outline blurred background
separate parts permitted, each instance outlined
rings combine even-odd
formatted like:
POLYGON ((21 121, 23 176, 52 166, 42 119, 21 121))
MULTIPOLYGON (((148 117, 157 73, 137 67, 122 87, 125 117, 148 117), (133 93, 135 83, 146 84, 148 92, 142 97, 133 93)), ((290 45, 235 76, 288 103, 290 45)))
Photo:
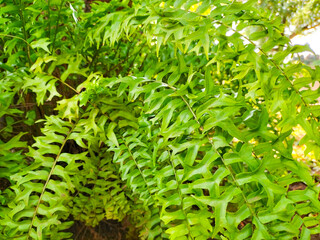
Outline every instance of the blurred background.
POLYGON ((270 11, 272 16, 280 17, 285 31, 286 36, 290 38, 292 44, 296 44, 303 45, 308 44, 315 53, 307 52, 301 54, 301 61, 307 64, 314 66, 320 66, 319 56, 320 54, 320 0, 259 0, 258 5, 263 9, 268 12, 270 11))

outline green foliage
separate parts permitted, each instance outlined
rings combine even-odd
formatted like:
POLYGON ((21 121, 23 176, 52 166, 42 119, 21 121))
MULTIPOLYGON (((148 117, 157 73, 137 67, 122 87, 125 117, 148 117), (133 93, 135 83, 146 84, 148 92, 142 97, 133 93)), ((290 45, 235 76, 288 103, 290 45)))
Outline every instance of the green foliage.
POLYGON ((9 185, 1 188, 0 235, 4 239, 73 239, 69 230, 73 220, 80 220, 91 226, 97 225, 102 219, 128 220, 138 229, 140 239, 310 239, 312 234, 320 234, 319 217, 320 210, 319 193, 320 189, 306 165, 292 157, 294 140, 291 134, 293 127, 300 125, 307 134, 298 144, 306 146, 306 153, 313 152, 318 160, 320 156, 319 91, 310 89, 320 75, 320 69, 306 66, 300 63, 285 63, 287 58, 306 50, 307 46, 290 46, 288 38, 284 37, 280 18, 274 18, 255 7, 255 1, 180 1, 132 0, 86 3, 82 1, 44 0, 0 1, 1 30, 0 39, 0 181, 9 185), (306 187, 302 190, 291 188, 296 183, 303 183, 306 187), (249 33, 253 27, 260 27, 261 32, 249 33))

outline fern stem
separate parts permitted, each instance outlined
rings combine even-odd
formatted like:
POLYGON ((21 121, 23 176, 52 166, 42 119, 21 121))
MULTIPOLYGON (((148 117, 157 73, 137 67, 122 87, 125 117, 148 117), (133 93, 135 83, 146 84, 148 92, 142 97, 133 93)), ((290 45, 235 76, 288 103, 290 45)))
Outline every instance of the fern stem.
MULTIPOLYGON (((22 22, 22 30, 24 37, 25 42, 27 42, 28 37, 27 34, 25 26, 26 24, 25 19, 23 14, 24 8, 24 4, 22 0, 19 0, 19 5, 20 3, 19 10, 19 15, 22 22)), ((29 64, 30 68, 32 64, 32 62, 30 56, 30 46, 29 44, 25 44, 27 45, 27 56, 29 64)))
POLYGON ((249 38, 243 34, 229 26, 228 25, 221 22, 218 22, 228 28, 236 33, 237 33, 247 40, 248 41, 255 47, 264 55, 265 55, 268 60, 280 71, 285 78, 290 84, 294 91, 298 94, 301 99, 302 103, 307 107, 308 107, 308 105, 299 91, 295 88, 293 84, 287 75, 284 71, 283 68, 278 65, 274 60, 269 58, 269 56, 263 49, 259 47, 249 38))
MULTIPOLYGON (((93 55, 92 60, 91 60, 88 68, 91 69, 92 66, 95 60, 98 55, 99 51, 101 48, 96 48, 93 55)), ((96 65, 94 68, 94 72, 96 67, 96 65)))
MULTIPOLYGON (((213 143, 209 136, 206 133, 205 135, 207 138, 212 147, 212 148, 218 155, 221 159, 223 163, 224 166, 229 170, 232 180, 237 188, 240 189, 241 193, 242 196, 246 204, 252 215, 253 216, 258 220, 260 221, 254 210, 252 208, 250 204, 242 190, 241 186, 238 183, 230 166, 226 164, 225 160, 218 150, 215 148, 213 143)), ((193 116, 195 120, 199 125, 200 126, 199 129, 201 133, 203 128, 201 125, 201 124, 197 118, 195 113, 192 109, 190 105, 183 96, 180 96, 183 101, 186 105, 193 116)), ((166 86, 174 90, 174 91, 178 90, 174 87, 167 84, 163 84, 166 86)))
POLYGON ((148 56, 148 54, 146 54, 141 64, 140 65, 139 69, 137 70, 141 71, 143 69, 144 65, 145 62, 148 56))
POLYGON ((58 13, 57 21, 55 30, 54 37, 52 43, 52 52, 53 52, 55 47, 56 37, 58 32, 59 22, 61 14, 62 6, 63 6, 64 0, 61 0, 61 1, 58 13))
POLYGON ((46 189, 50 179, 52 175, 56 165, 58 161, 63 149, 71 134, 76 126, 77 123, 74 123, 73 127, 69 130, 63 142, 55 159, 52 166, 47 178, 47 179, 43 187, 42 191, 40 195, 36 206, 34 211, 33 215, 28 232, 27 237, 27 239, 29 239, 31 234, 32 229, 35 219, 37 215, 38 209, 40 205, 41 201, 46 189))
MULTIPOLYGON (((318 121, 317 118, 314 114, 309 108, 309 106, 306 102, 304 98, 300 92, 294 86, 292 82, 281 66, 276 63, 273 59, 270 59, 268 54, 261 48, 246 36, 238 31, 234 29, 230 26, 222 22, 215 19, 213 19, 209 16, 198 14, 200 13, 193 12, 191 13, 196 14, 200 17, 201 17, 212 20, 213 21, 220 24, 237 33, 248 41, 257 49, 264 55, 265 55, 268 60, 276 67, 290 84, 293 90, 297 93, 301 100, 304 106, 306 106, 310 111, 310 113, 312 117, 315 121, 318 121)), ((183 10, 185 11, 190 13, 190 11, 188 10, 183 10)))
MULTIPOLYGON (((6 126, 4 127, 1 129, 0 128, 0 133, 5 130, 9 127, 11 126, 6 126)), ((20 123, 24 121, 25 120, 21 120, 14 122, 12 125, 20 123)))
POLYGON ((134 62, 137 57, 142 50, 144 46, 145 46, 147 42, 144 42, 139 50, 138 50, 130 64, 130 67, 129 65, 127 72, 126 70, 127 74, 129 73, 131 68, 134 64, 134 62))
POLYGON ((53 76, 53 77, 66 86, 72 90, 79 95, 81 93, 77 91, 77 90, 67 83, 61 80, 60 78, 53 76))
MULTIPOLYGON (((212 147, 212 148, 218 155, 221 159, 224 166, 229 170, 232 180, 237 188, 240 189, 241 194, 247 206, 253 217, 255 217, 257 221, 261 222, 255 211, 252 209, 251 205, 245 195, 241 187, 238 183, 232 169, 229 165, 227 165, 225 160, 221 154, 214 146, 214 144, 212 140, 207 134, 205 134, 212 147)), ((201 125, 196 116, 194 112, 189 104, 184 98, 182 95, 181 97, 188 107, 191 112, 195 118, 196 122, 200 125, 199 129, 202 133, 203 126, 202 128, 201 125)), ((272 235, 269 231, 267 232, 271 235, 272 235)), ((252 229, 254 230, 253 226, 252 224, 252 229)))
POLYGON ((8 34, 4 34, 0 33, 0 36, 9 37, 18 39, 23 41, 29 46, 31 45, 23 38, 15 36, 8 34))
MULTIPOLYGON (((229 165, 227 165, 225 160, 221 154, 214 146, 212 139, 206 134, 205 135, 211 145, 212 149, 216 152, 221 159, 223 164, 228 170, 232 179, 232 180, 237 188, 240 189, 241 193, 242 196, 246 204, 252 215, 253 216, 258 220, 260 221, 254 210, 252 208, 243 191, 241 187, 238 183, 232 169, 229 165)), ((188 107, 190 111, 194 117, 196 121, 199 125, 199 130, 202 132, 203 127, 202 127, 195 114, 188 102, 187 102, 183 96, 181 96, 181 97, 188 107)))
POLYGON ((149 193, 151 198, 152 198, 153 202, 155 202, 155 201, 153 197, 152 192, 149 187, 147 183, 147 181, 144 176, 141 169, 138 164, 129 147, 125 141, 122 135, 121 138, 123 140, 124 144, 126 147, 130 155, 130 156, 135 163, 135 164, 137 167, 144 181, 149 193))
POLYGON ((177 188, 178 192, 181 202, 181 209, 185 218, 185 221, 187 225, 188 230, 188 234, 190 238, 190 239, 194 239, 194 237, 192 237, 191 233, 191 229, 190 225, 188 221, 187 215, 184 210, 184 206, 182 193, 180 187, 180 181, 179 183, 178 178, 174 167, 172 161, 170 161, 170 163, 172 167, 175 177, 177 184, 177 188))
POLYGON ((51 39, 51 19, 50 8, 51 2, 50 1, 52 0, 48 0, 48 38, 51 39))

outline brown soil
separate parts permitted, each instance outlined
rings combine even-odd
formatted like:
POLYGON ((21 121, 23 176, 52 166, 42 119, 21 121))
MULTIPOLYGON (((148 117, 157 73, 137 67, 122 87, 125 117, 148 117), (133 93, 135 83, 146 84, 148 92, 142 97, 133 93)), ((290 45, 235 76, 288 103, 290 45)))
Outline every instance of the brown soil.
POLYGON ((76 240, 136 240, 132 238, 127 236, 127 231, 128 231, 127 227, 124 226, 124 224, 117 221, 111 220, 106 221, 105 219, 105 221, 101 221, 99 225, 95 227, 91 227, 87 226, 83 223, 76 220, 72 228, 70 229, 73 234, 73 239, 76 240))

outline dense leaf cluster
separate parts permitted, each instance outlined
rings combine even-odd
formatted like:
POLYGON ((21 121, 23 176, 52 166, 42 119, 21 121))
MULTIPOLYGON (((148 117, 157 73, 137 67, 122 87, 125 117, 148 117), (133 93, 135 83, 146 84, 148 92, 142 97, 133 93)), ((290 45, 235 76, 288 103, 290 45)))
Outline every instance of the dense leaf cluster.
POLYGON ((280 18, 271 17, 270 13, 256 7, 256 1, 209 0, 201 2, 190 0, 163 1, 151 0, 146 1, 130 0, 101 2, 52 0, 6 0, 0 2, 0 185, 0 239, 73 239, 69 229, 73 220, 80 220, 93 227, 103 219, 129 220, 138 230, 140 239, 238 239, 310 239, 311 235, 320 233, 320 215, 319 188, 306 166, 292 157, 292 128, 300 124, 306 134, 299 144, 306 144, 306 152, 313 151, 318 160, 320 156, 319 91, 310 88, 320 78, 320 69, 306 66, 300 63, 286 63, 288 58, 309 49, 305 46, 290 46, 288 38, 284 37, 280 18), (294 183, 304 183, 305 189, 292 189, 294 183), (262 31, 251 31, 257 27, 262 31))

